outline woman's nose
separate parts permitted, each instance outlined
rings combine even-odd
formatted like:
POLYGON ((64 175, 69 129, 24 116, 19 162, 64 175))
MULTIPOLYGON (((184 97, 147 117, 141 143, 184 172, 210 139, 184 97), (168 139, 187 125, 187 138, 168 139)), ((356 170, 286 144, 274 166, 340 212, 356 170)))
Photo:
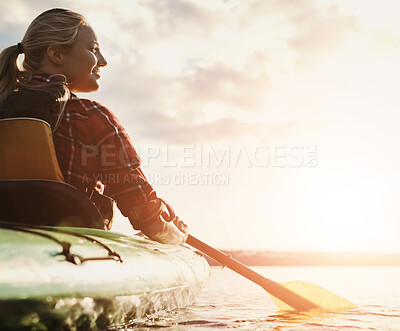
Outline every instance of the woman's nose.
POLYGON ((98 57, 97 55, 98 61, 98 66, 102 67, 107 65, 107 62, 103 55, 99 52, 97 53, 98 57))

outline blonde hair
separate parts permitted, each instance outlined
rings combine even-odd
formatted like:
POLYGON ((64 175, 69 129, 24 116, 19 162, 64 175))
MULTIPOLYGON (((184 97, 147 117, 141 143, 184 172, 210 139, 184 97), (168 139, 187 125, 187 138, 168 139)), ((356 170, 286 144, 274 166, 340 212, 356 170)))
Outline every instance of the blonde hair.
POLYGON ((0 55, 0 104, 3 103, 9 94, 22 88, 34 89, 44 91, 53 95, 60 105, 60 111, 56 126, 58 125, 70 93, 66 83, 66 77, 63 75, 55 75, 61 77, 61 79, 50 79, 46 82, 40 82, 32 79, 33 74, 38 73, 43 58, 46 51, 49 46, 56 46, 65 52, 71 51, 74 44, 78 38, 81 28, 89 25, 87 19, 81 14, 65 9, 56 8, 44 12, 34 19, 28 28, 22 40, 19 45, 14 45, 4 49, 0 55), (21 49, 24 54, 24 59, 22 65, 22 70, 18 69, 17 62, 21 49))

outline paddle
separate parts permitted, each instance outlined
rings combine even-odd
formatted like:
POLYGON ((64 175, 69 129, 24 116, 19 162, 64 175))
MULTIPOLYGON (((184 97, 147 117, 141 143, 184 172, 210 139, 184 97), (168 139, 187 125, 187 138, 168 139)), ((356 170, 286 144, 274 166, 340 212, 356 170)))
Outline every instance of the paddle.
POLYGON ((281 310, 294 309, 300 311, 308 311, 317 309, 321 309, 334 311, 351 309, 358 307, 347 300, 331 292, 311 283, 300 281, 285 283, 279 283, 264 277, 228 255, 208 245, 194 237, 189 235, 186 243, 207 255, 211 258, 257 284, 267 291, 271 295, 273 300, 281 310))

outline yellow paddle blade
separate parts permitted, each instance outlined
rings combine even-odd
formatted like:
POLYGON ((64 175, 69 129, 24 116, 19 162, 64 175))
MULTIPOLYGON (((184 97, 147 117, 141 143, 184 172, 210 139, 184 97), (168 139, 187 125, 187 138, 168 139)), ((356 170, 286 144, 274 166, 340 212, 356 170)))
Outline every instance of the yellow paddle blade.
MULTIPOLYGON (((342 297, 327 290, 321 287, 311 283, 303 281, 294 281, 290 282, 281 283, 281 284, 294 292, 315 303, 325 310, 334 311, 343 311, 355 308, 357 308, 357 306, 342 297)), ((272 296, 271 297, 280 310, 293 310, 293 308, 276 298, 272 296)))

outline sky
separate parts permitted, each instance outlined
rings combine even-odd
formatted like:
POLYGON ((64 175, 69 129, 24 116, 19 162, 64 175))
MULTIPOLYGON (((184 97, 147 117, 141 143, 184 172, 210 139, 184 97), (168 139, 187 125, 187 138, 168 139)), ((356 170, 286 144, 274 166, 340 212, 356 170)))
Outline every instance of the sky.
MULTIPOLYGON (((172 205, 181 219, 189 225, 191 234, 216 247, 226 249, 338 252, 347 251, 400 252, 400 182, 399 131, 400 23, 398 15, 400 5, 397 0, 239 0, 156 0, 150 1, 116 0, 0 1, 0 49, 19 42, 30 22, 43 11, 55 7, 67 8, 81 12, 88 18, 95 30, 108 64, 102 71, 99 91, 81 96, 99 101, 112 110, 124 125, 143 161, 142 168, 159 195, 172 205)), ((113 231, 134 233, 128 221, 117 213, 113 231)))

